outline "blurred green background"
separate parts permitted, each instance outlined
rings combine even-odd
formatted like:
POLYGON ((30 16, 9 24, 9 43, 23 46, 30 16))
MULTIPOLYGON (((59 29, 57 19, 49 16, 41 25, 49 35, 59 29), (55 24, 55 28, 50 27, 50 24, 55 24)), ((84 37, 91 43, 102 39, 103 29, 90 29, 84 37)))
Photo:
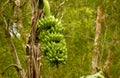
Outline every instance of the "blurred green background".
MULTIPOLYGON (((110 68, 108 72, 110 78, 120 78, 120 7, 119 5, 120 1, 118 0, 112 0, 114 1, 108 0, 49 0, 50 5, 51 7, 51 11, 54 16, 62 21, 62 25, 65 27, 65 31, 63 33, 67 43, 67 50, 68 56, 67 63, 64 65, 60 64, 59 68, 49 66, 49 65, 44 58, 43 56, 42 61, 43 67, 42 65, 41 73, 43 78, 80 78, 81 76, 91 74, 92 69, 91 65, 92 59, 92 53, 94 45, 95 27, 96 26, 97 8, 98 6, 103 5, 104 12, 105 18, 102 23, 102 27, 100 36, 99 41, 99 48, 100 54, 99 65, 102 69, 105 64, 108 54, 109 51, 113 52, 113 54, 110 68)), ((0 13, 0 73, 5 69, 8 65, 13 64, 12 56, 11 55, 10 48, 8 45, 8 39, 5 33, 6 32, 4 29, 5 25, 2 17, 3 13, 7 18, 6 19, 11 22, 16 21, 17 17, 13 15, 14 11, 15 10, 16 10, 16 14, 19 19, 17 20, 22 20, 23 27, 22 28, 18 27, 18 31, 21 35, 20 38, 14 37, 12 37, 12 41, 13 41, 17 50, 23 68, 25 68, 26 63, 25 52, 25 46, 27 42, 28 34, 30 31, 30 21, 32 16, 31 5, 31 0, 21 0, 22 3, 26 2, 26 4, 18 10, 14 7, 14 0, 11 0, 7 5, 3 5, 5 4, 7 0, 1 0, 0 3, 1 10, 0 13)), ((15 68, 12 67, 6 71, 4 75, 0 75, 0 78, 19 78, 18 74, 15 69, 15 68)), ((12 23, 10 26, 12 27, 12 23)))

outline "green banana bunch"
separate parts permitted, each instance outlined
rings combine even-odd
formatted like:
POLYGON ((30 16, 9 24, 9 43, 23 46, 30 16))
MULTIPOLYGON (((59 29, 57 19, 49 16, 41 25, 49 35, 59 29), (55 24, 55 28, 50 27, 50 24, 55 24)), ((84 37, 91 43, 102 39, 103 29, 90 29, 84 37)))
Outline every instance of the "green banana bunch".
POLYGON ((42 48, 41 48, 43 53, 44 53, 45 58, 49 61, 50 64, 54 66, 55 65, 57 66, 61 63, 65 64, 66 63, 67 53, 66 43, 64 38, 62 34, 62 32, 64 29, 64 28, 61 24, 60 20, 54 18, 54 16, 51 16, 49 3, 48 2, 47 0, 43 0, 44 8, 45 13, 46 17, 39 20, 38 25, 38 29, 41 31, 38 38, 39 38, 41 45, 42 43, 42 48))
POLYGON ((61 63, 65 64, 67 56, 67 52, 65 39, 64 38, 62 34, 63 29, 64 30, 63 26, 62 26, 60 21, 59 20, 54 18, 53 16, 48 16, 50 17, 46 17, 40 20, 39 19, 38 26, 38 27, 41 31, 39 37, 39 39, 42 45, 42 52, 43 52, 45 57, 49 62, 50 64, 54 66, 55 65, 57 66, 61 63))
POLYGON ((50 17, 41 18, 43 19, 39 20, 39 27, 41 30, 41 31, 45 30, 49 30, 51 32, 62 32, 64 30, 63 26, 62 26, 60 21, 59 20, 54 18, 54 16, 48 16, 50 17))

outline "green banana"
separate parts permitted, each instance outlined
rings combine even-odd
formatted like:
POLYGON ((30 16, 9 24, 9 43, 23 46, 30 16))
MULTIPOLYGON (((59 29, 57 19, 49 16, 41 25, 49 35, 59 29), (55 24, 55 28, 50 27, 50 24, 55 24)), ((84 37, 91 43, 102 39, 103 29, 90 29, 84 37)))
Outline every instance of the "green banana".
POLYGON ((53 15, 52 17, 50 13, 50 8, 47 0, 43 0, 44 8, 46 16, 46 17, 39 20, 38 23, 38 29, 41 31, 38 38, 39 38, 40 42, 42 46, 42 52, 43 52, 45 57, 52 66, 56 65, 58 67, 59 64, 61 63, 65 64, 66 62, 67 56, 67 52, 66 43, 64 38, 62 34, 62 32, 64 29, 64 28, 61 23, 60 20, 56 19, 53 15))

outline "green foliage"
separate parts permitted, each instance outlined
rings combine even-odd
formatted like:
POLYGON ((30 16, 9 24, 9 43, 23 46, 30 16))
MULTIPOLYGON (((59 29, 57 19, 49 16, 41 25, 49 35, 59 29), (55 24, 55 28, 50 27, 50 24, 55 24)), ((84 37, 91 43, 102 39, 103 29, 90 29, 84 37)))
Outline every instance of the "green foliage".
POLYGON ((61 63, 64 63, 64 65, 67 57, 66 43, 62 34, 61 33, 63 30, 63 28, 59 20, 54 18, 53 16, 49 16, 51 17, 46 17, 40 20, 39 19, 38 28, 41 30, 39 38, 42 45, 42 51, 44 54, 44 55, 46 58, 50 63, 50 64, 54 66, 54 65, 58 65, 57 66, 61 63))
MULTIPOLYGON (((6 71, 5 71, 4 75, 1 75, 1 74, 9 65, 14 64, 13 57, 10 50, 11 48, 9 47, 9 43, 8 43, 10 39, 12 40, 14 45, 15 45, 16 50, 17 50, 20 61, 24 69, 26 66, 26 60, 25 55, 26 57, 25 47, 25 43, 27 42, 25 42, 27 38, 27 35, 29 31, 30 27, 29 26, 29 22, 27 21, 30 21, 31 15, 31 10, 29 4, 30 6, 29 2, 25 3, 25 5, 18 9, 18 8, 17 6, 17 10, 14 3, 15 0, 1 0, 0 3, 0 10, 1 8, 0 15, 0 78, 19 78, 19 75, 15 68, 13 66, 11 67, 6 71), (16 23, 18 32, 19 32, 21 36, 19 37, 21 38, 16 38, 15 36, 11 38, 5 33, 8 32, 9 32, 9 28, 12 28, 13 27, 13 23, 16 23), (8 27, 7 27, 4 20, 3 15, 7 21, 8 25, 9 23, 8 27), (20 19, 21 21, 21 26, 23 27, 19 27, 18 22, 20 19), (8 28, 8 30, 6 29, 8 28), (16 11, 18 12, 15 12, 16 11)), ((21 0, 21 4, 23 4, 25 0, 21 0)))
POLYGON ((14 77, 18 78, 17 72, 16 72, 15 68, 9 68, 4 74, 4 75, 1 74, 5 69, 8 65, 13 64, 12 56, 11 55, 10 48, 8 47, 8 43, 7 42, 5 33, 3 29, 3 26, 1 26, 0 29, 0 55, 1 53, 0 58, 0 78, 8 78, 9 77, 14 78, 14 77))

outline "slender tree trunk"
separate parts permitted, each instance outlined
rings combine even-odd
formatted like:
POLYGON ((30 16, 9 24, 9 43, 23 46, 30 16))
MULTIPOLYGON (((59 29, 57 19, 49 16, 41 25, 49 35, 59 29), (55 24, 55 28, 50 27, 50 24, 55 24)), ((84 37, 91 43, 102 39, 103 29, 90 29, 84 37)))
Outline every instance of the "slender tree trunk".
MULTIPOLYGON (((13 66, 17 68, 17 72, 19 73, 20 78, 25 78, 25 73, 23 69, 18 56, 17 51, 11 38, 9 31, 9 27, 10 23, 9 22, 4 15, 5 14, 2 14, 3 20, 5 24, 4 31, 5 29, 6 38, 8 42, 8 47, 9 45, 10 49, 14 63, 16 64, 13 66)), ((16 7, 19 7, 20 5, 20 0, 15 0, 15 5, 12 6, 16 7)), ((6 6, 9 2, 9 0, 5 3, 6 6)), ((16 10, 14 10, 14 13, 15 13, 16 10)), ((14 16, 14 15, 13 13, 13 18, 14 16)), ((16 16, 17 16, 17 15, 16 14, 16 16)), ((13 23, 14 23, 14 22, 13 21, 13 23)), ((9 68, 9 67, 8 66, 8 68, 9 68)))
POLYGON ((37 38, 40 32, 39 30, 38 32, 37 26, 37 22, 39 18, 40 17, 41 17, 43 13, 42 8, 44 8, 40 5, 44 5, 43 4, 42 0, 32 0, 32 7, 33 15, 31 21, 31 30, 30 35, 26 49, 27 59, 27 78, 41 78, 40 69, 41 69, 41 65, 42 65, 40 61, 41 59, 40 46, 40 44, 41 43, 37 42, 37 38))
POLYGON ((102 6, 99 6, 97 9, 97 14, 96 25, 95 38, 94 43, 94 47, 92 55, 92 73, 96 73, 98 71, 97 66, 98 68, 98 61, 99 49, 99 45, 98 40, 100 36, 101 31, 101 27, 103 16, 102 6))
POLYGON ((5 28, 4 26, 7 42, 8 40, 8 44, 10 48, 11 53, 13 58, 14 63, 18 66, 17 70, 20 76, 20 78, 25 78, 25 74, 24 70, 23 70, 19 59, 18 56, 16 49, 10 35, 9 32, 8 27, 9 29, 9 24, 4 16, 3 15, 3 20, 6 26, 5 28), (7 28, 7 29, 6 30, 6 28, 7 28))

